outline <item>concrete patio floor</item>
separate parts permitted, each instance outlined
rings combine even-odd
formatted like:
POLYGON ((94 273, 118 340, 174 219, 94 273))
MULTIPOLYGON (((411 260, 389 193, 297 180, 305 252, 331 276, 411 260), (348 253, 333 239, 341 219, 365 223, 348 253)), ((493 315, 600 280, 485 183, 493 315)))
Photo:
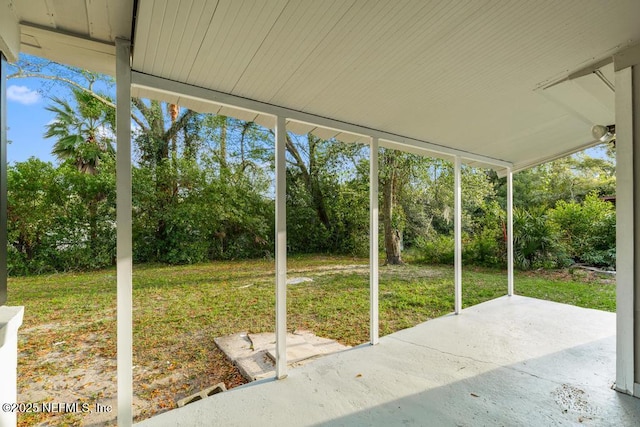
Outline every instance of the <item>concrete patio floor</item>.
POLYGON ((615 376, 615 314, 518 296, 500 298, 465 309, 459 316, 448 315, 381 338, 378 346, 364 345, 319 359, 306 365, 289 371, 289 377, 280 381, 269 379, 255 382, 143 421, 137 426, 312 426, 388 426, 392 425, 439 426, 537 426, 562 425, 625 426, 640 425, 640 400, 616 392, 611 389, 615 376))

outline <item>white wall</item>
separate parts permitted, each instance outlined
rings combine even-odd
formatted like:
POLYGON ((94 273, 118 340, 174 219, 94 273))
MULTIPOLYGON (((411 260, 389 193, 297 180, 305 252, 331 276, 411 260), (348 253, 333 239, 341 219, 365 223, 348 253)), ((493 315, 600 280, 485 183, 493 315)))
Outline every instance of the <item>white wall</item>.
MULTIPOLYGON (((18 329, 22 324, 24 309, 23 307, 16 307, 0 306, 0 404, 6 404, 17 403, 17 359, 18 329)), ((4 408, 0 408, 0 427, 12 427, 16 425, 17 420, 16 411, 5 412, 4 408)))

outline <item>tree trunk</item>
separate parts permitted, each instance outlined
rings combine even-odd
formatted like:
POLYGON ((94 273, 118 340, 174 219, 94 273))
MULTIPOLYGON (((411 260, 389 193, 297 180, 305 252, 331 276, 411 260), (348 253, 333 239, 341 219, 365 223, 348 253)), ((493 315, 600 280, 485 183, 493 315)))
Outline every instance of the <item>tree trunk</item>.
POLYGON ((393 217, 393 202, 394 184, 393 179, 386 179, 383 184, 383 215, 384 237, 386 257, 386 264, 394 265, 403 264, 401 256, 399 231, 393 227, 392 219, 393 217))
POLYGON ((383 218, 385 250, 386 256, 385 264, 390 265, 400 265, 404 263, 401 258, 400 231, 393 226, 393 210, 396 197, 397 187, 397 177, 395 168, 397 164, 395 155, 387 152, 383 160, 385 169, 382 180, 383 200, 382 214, 383 218))
MULTIPOLYGON (((171 165, 174 176, 177 178, 178 174, 178 133, 176 132, 170 137, 171 151, 171 165)), ((169 104, 168 107, 172 127, 174 126, 177 120, 179 113, 180 107, 175 104, 169 104)), ((172 192, 174 196, 178 194, 178 184, 177 179, 174 179, 172 185, 172 192)))
POLYGON ((286 141, 286 150, 292 155, 295 160, 296 165, 300 170, 305 186, 311 198, 314 209, 320 221, 327 230, 332 230, 332 225, 325 204, 325 198, 320 185, 315 164, 315 155, 316 141, 312 139, 312 136, 308 135, 309 153, 309 168, 305 163, 300 153, 287 134, 286 141))

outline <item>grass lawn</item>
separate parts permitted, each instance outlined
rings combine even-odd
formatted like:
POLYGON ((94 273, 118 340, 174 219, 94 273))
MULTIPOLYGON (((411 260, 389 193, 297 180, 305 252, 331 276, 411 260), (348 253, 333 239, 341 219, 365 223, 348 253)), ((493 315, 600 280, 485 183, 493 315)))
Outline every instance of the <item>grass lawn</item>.
MULTIPOLYGON (((141 419, 174 407, 176 400, 219 382, 225 382, 228 388, 245 382, 216 347, 212 338, 242 331, 265 332, 274 331, 274 262, 264 260, 249 260, 182 266, 143 265, 134 267, 134 402, 136 418, 141 419)), ((9 305, 25 305, 25 315, 19 341, 18 402, 83 402, 115 405, 116 305, 115 269, 88 273, 72 273, 9 279, 9 305)), ((369 326, 368 260, 345 257, 307 256, 289 258, 288 278, 305 277, 314 280, 288 286, 288 330, 305 329, 348 345, 354 345, 368 341, 369 326)), ((384 335, 451 312, 454 304, 452 267, 407 265, 380 268, 380 333, 384 335)), ((517 294, 615 312, 615 284, 586 272, 516 272, 515 287, 517 294)), ((466 268, 463 274, 463 303, 465 307, 504 295, 507 287, 505 271, 466 268)), ((46 421, 57 424, 79 425, 91 422, 106 425, 114 425, 115 411, 110 414, 20 414, 18 423, 24 426, 46 421)))

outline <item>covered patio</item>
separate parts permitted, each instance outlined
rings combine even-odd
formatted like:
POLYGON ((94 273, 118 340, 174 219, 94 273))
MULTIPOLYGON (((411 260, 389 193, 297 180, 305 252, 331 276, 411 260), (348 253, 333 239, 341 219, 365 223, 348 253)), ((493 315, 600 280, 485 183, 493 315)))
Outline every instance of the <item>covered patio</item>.
POLYGON ((579 424, 605 426, 638 425, 640 421, 640 405, 637 400, 612 389, 615 372, 615 314, 518 296, 500 298, 461 310, 460 316, 448 315, 381 338, 377 346, 364 345, 328 356, 292 370, 285 381, 261 380, 140 422, 139 426, 240 425, 336 425, 351 426, 374 425, 440 425, 444 426, 489 425, 572 425, 579 424))
MULTIPOLYGON (((131 96, 148 97, 199 111, 232 116, 274 128, 276 160, 275 183, 276 213, 276 378, 283 380, 248 386, 149 420, 143 425, 207 424, 214 419, 232 421, 246 415, 250 400, 257 420, 287 424, 377 424, 389 420, 420 424, 424 419, 447 424, 542 424, 596 420, 600 424, 638 423, 639 403, 626 395, 640 396, 640 249, 640 212, 635 209, 640 193, 637 149, 640 122, 640 2, 589 0, 522 2, 462 1, 297 1, 243 2, 232 0, 136 1, 0 0, 1 101, 0 190, 0 240, 6 240, 6 64, 23 52, 114 76, 117 83, 117 228, 118 424, 132 425, 132 351, 131 96), (287 131, 370 145, 370 345, 342 353, 289 373, 286 361, 286 170, 285 137, 287 131), (617 134, 617 321, 613 315, 517 297, 513 280, 512 173, 596 145, 611 136, 617 134), (455 314, 379 339, 378 328, 378 146, 451 160, 455 166, 455 314), (507 179, 508 269, 507 297, 471 308, 462 308, 461 203, 460 169, 465 165, 491 168, 507 179), (604 133, 592 135, 594 125, 604 133)), ((15 335, 23 311, 4 309, 13 335, 1 348, 7 383, 15 383, 15 335)), ((0 245, 0 305, 6 302, 6 245, 0 245)), ((10 402, 16 390, 8 387, 4 399, 10 402)), ((12 426, 11 413, 0 421, 12 426)))

